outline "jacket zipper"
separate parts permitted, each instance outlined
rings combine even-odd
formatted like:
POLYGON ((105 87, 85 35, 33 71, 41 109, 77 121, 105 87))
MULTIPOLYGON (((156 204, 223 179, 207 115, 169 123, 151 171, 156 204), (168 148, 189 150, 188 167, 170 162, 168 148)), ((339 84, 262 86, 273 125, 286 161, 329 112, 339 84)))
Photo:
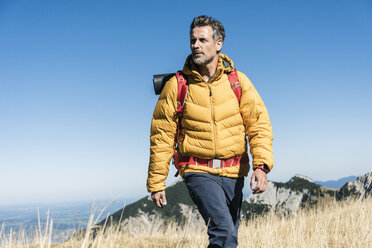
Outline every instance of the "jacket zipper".
POLYGON ((214 158, 216 158, 217 148, 216 139, 217 141, 216 136, 216 128, 214 116, 213 106, 212 95, 212 91, 210 85, 208 85, 210 93, 209 95, 210 99, 211 112, 211 116, 213 124, 213 135, 214 151, 214 158))

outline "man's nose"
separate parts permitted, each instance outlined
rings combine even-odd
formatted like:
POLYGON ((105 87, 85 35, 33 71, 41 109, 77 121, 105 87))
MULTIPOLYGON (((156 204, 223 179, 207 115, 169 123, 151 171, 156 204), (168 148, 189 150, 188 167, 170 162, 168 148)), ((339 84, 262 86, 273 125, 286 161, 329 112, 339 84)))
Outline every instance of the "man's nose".
POLYGON ((200 43, 197 39, 191 46, 193 48, 199 48, 200 47, 200 43))

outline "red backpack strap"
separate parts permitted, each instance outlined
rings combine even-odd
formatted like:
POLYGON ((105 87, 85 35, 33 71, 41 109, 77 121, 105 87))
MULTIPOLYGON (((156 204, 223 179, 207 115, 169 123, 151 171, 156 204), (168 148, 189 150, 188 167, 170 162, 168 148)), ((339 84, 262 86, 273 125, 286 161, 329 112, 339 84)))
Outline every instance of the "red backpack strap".
POLYGON ((177 106, 178 122, 177 127, 176 142, 176 146, 178 146, 178 144, 180 141, 180 135, 182 128, 181 123, 181 119, 183 115, 184 107, 188 91, 188 86, 187 81, 180 71, 179 70, 176 74, 178 86, 177 101, 177 106))
POLYGON ((178 120, 176 138, 176 144, 174 152, 173 161, 174 164, 177 169, 177 173, 175 175, 176 178, 178 175, 178 171, 180 167, 179 163, 181 158, 179 153, 178 152, 178 144, 180 141, 180 135, 182 127, 181 124, 181 120, 183 113, 185 103, 188 91, 188 88, 187 81, 180 71, 179 70, 176 74, 178 87, 177 98, 177 108, 178 120))
POLYGON ((183 111, 184 106, 185 102, 187 96, 188 88, 187 82, 185 78, 179 70, 176 74, 178 86, 177 101, 177 111, 179 115, 179 117, 182 117, 183 111))
POLYGON ((229 74, 228 72, 228 77, 231 87, 235 94, 238 100, 239 104, 240 104, 242 93, 241 87, 240 84, 237 73, 236 69, 234 68, 229 74))

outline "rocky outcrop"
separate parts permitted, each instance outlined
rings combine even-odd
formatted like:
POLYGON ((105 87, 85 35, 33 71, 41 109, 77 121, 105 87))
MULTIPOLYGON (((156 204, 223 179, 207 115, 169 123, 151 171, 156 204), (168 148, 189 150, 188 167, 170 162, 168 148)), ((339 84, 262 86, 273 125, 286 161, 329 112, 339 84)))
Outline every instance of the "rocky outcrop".
POLYGON ((309 177, 305 176, 306 175, 296 174, 295 176, 290 179, 293 180, 295 178, 302 179, 307 181, 311 183, 315 183, 314 180, 309 177))
POLYGON ((267 205, 270 209, 281 210, 285 210, 296 211, 299 207, 303 199, 303 195, 309 193, 306 189, 303 192, 293 191, 290 189, 280 187, 269 181, 267 187, 266 191, 260 194, 251 194, 245 201, 248 203, 259 204, 263 204, 267 205))
POLYGON ((243 213, 248 218, 254 215, 261 214, 269 211, 273 211, 283 213, 295 212, 302 207, 314 205, 317 203, 320 197, 330 196, 333 197, 336 191, 330 189, 324 188, 319 185, 315 184, 311 178, 301 175, 296 175, 289 180, 288 182, 284 183, 273 182, 269 181, 265 192, 258 194, 252 194, 248 197, 245 200, 242 207, 243 213))
POLYGON ((337 200, 341 200, 349 198, 364 199, 372 196, 372 172, 370 172, 362 176, 357 177, 357 180, 346 183, 339 191, 337 195, 337 200))

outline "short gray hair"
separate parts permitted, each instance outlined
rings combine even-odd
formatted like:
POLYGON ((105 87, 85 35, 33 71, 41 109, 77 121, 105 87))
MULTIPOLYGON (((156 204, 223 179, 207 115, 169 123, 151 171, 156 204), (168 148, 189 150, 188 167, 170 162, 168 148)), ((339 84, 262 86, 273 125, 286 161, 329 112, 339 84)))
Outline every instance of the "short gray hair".
POLYGON ((225 36, 225 32, 224 27, 221 22, 211 17, 203 15, 197 17, 195 17, 192 22, 190 28, 190 34, 195 27, 207 26, 211 26, 213 30, 213 37, 214 41, 216 41, 220 40, 224 41, 225 36))

